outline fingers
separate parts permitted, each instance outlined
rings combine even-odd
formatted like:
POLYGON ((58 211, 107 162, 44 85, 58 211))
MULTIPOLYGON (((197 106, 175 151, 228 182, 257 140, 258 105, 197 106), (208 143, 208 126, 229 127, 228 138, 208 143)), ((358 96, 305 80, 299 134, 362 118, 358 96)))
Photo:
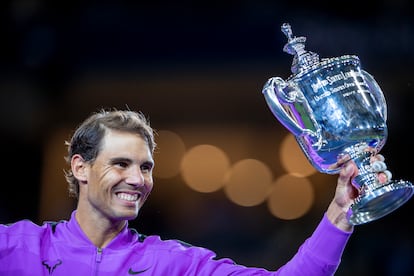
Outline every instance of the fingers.
POLYGON ((387 164, 386 166, 385 162, 381 161, 375 161, 371 163, 371 166, 374 172, 381 172, 386 170, 387 168, 387 164))
POLYGON ((340 172, 340 178, 345 182, 350 181, 348 180, 355 176, 356 176, 358 172, 358 170, 354 162, 345 162, 347 163, 343 164, 343 167, 340 172))
POLYGON ((374 172, 377 173, 377 176, 379 183, 383 184, 388 182, 391 181, 392 177, 392 173, 388 170, 387 171, 387 166, 385 162, 385 158, 384 156, 380 154, 376 154, 371 157, 371 166, 374 172))
POLYGON ((339 155, 336 163, 331 165, 329 168, 331 170, 336 170, 340 168, 346 163, 351 160, 349 154, 341 154, 343 155, 339 155))
POLYGON ((376 155, 372 155, 371 158, 371 162, 380 161, 384 162, 385 161, 385 157, 381 154, 374 154, 376 155))
MULTIPOLYGON (((372 172, 377 173, 377 178, 380 184, 384 184, 392 180, 392 174, 387 168, 385 161, 385 157, 381 154, 374 154, 370 157, 372 172)), ((342 166, 345 168, 341 170, 341 174, 344 179, 355 176, 358 171, 353 163, 354 162, 348 162, 351 160, 349 155, 346 154, 339 157, 338 161, 335 165, 330 168, 332 169, 336 169, 342 166), (351 168, 354 167, 354 170, 351 168)))
POLYGON ((349 161, 351 162, 346 162, 343 166, 340 172, 337 185, 337 189, 343 190, 342 194, 345 194, 347 198, 353 199, 357 197, 359 193, 359 187, 353 183, 352 178, 354 178, 358 173, 358 169, 356 165, 353 161, 349 161))
POLYGON ((391 181, 392 177, 392 175, 390 171, 389 170, 385 170, 385 171, 378 173, 377 177, 380 184, 384 184, 390 181, 391 181))

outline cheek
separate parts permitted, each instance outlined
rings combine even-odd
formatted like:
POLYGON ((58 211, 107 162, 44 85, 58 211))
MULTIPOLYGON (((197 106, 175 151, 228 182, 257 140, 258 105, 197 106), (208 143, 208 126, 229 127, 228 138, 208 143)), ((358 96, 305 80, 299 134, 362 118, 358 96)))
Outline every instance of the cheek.
POLYGON ((113 183, 117 183, 121 177, 117 174, 109 171, 99 175, 95 175, 90 184, 98 191, 96 192, 108 192, 112 189, 113 183))
POLYGON ((145 182, 145 185, 147 188, 149 194, 152 190, 154 185, 153 180, 153 178, 152 177, 148 177, 145 182))
POLYGON ((121 178, 122 180, 122 173, 115 169, 108 169, 100 172, 98 176, 97 174, 98 181, 103 185, 107 185, 107 186, 111 183, 113 183, 118 182, 121 178))
POLYGON ((153 181, 149 181, 151 182, 147 182, 146 187, 147 185, 147 189, 149 190, 150 193, 152 191, 154 184, 153 186, 153 181))

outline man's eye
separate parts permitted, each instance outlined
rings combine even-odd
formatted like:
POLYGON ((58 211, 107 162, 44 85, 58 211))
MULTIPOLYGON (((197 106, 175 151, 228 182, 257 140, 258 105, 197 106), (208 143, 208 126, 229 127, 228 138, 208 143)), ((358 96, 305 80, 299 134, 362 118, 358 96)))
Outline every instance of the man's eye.
POLYGON ((118 162, 117 165, 123 168, 124 168, 128 167, 128 163, 124 162, 118 162))
POLYGON ((141 168, 142 171, 147 172, 151 171, 152 167, 153 166, 147 165, 142 165, 141 168))

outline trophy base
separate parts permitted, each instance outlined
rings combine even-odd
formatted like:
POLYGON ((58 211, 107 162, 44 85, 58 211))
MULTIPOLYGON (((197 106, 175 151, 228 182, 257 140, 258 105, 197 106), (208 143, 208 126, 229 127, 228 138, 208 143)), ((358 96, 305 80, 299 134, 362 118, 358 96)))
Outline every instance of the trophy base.
POLYGON ((348 217, 349 222, 354 225, 358 225, 370 222, 378 219, 394 211, 408 201, 414 193, 414 186, 410 182, 401 180, 399 181, 393 181, 378 188, 370 190, 359 196, 351 207, 348 217))

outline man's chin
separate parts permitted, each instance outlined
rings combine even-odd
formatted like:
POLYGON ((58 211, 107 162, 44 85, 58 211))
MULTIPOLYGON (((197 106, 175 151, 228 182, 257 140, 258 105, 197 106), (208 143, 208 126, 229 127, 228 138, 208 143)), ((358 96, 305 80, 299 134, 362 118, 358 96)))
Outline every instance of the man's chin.
POLYGON ((138 212, 136 211, 131 211, 125 212, 127 211, 123 211, 121 212, 117 212, 116 216, 118 219, 119 220, 133 220, 137 218, 138 214, 138 212))

